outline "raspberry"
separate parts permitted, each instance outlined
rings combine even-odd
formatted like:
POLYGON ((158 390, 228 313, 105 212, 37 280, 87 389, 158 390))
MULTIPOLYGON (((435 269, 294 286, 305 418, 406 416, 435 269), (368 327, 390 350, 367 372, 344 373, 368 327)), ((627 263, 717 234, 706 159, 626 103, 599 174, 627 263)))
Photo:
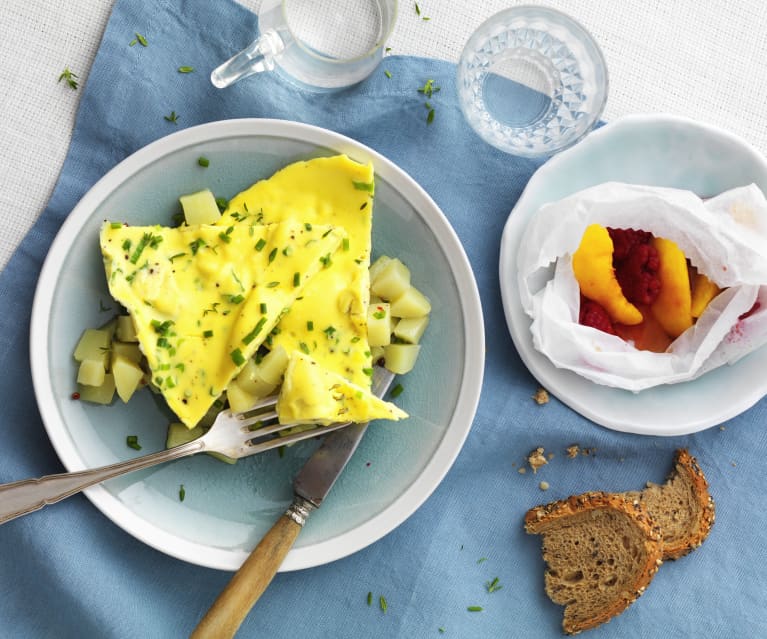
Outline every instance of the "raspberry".
POLYGON ((630 250, 626 258, 614 264, 618 281, 625 296, 631 303, 650 305, 656 300, 661 288, 661 283, 658 273, 660 263, 657 250, 650 244, 636 244, 630 250))
POLYGON ((606 310, 598 303, 581 296, 581 300, 579 314, 579 323, 582 325, 592 327, 607 333, 616 335, 613 324, 606 310))
POLYGON ((614 245, 613 258, 613 263, 618 281, 625 297, 632 303, 649 305, 653 303, 657 297, 661 287, 661 283, 658 275, 659 265, 659 259, 657 251, 650 243, 653 236, 650 232, 633 229, 621 229, 607 228, 614 245))
POLYGON ((620 261, 626 259, 633 247, 639 244, 648 244, 652 238, 651 232, 633 229, 617 229, 608 227, 607 229, 613 242, 614 248, 613 257, 614 261, 620 261))

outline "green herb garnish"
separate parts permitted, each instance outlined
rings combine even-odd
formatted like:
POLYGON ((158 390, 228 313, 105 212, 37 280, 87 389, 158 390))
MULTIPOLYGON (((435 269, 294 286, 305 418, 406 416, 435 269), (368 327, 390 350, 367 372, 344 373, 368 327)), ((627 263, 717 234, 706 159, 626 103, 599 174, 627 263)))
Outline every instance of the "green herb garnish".
POLYGON ((279 286, 279 281, 271 281, 266 285, 268 289, 269 288, 274 288, 278 286, 279 286))
POLYGON ((259 239, 255 246, 255 250, 260 252, 264 247, 266 245, 266 241, 262 238, 260 239, 259 239))
POLYGON ((231 357, 236 366, 241 366, 245 364, 246 360, 239 348, 233 350, 230 354, 231 357))
POLYGON ((140 450, 142 448, 138 442, 138 436, 134 435, 128 435, 126 438, 126 442, 127 446, 135 450, 140 450))
POLYGON ((402 394, 404 390, 403 385, 399 383, 391 390, 390 397, 395 398, 402 394))
POLYGON ((192 255, 196 255, 198 251, 201 247, 206 246, 205 242, 202 238, 198 238, 189 244, 190 248, 192 252, 192 255))
POLYGON ((253 340, 263 328, 267 320, 267 317, 262 317, 257 323, 253 329, 244 337, 242 341, 246 344, 250 344, 253 340))
POLYGON ((297 272, 293 274, 293 286, 297 288, 300 284, 300 274, 301 273, 297 272))
POLYGON ((214 333, 213 330, 205 330, 202 335, 203 335, 204 338, 208 338, 212 337, 214 333))
POLYGON ((496 577, 491 581, 486 582, 485 586, 488 593, 492 593, 502 588, 502 585, 499 584, 499 579, 500 578, 496 577))
POLYGON ((384 73, 387 78, 391 79, 392 77, 392 75, 390 71, 388 70, 384 70, 384 73))
POLYGON ((183 502, 185 498, 185 494, 186 494, 184 485, 182 483, 179 488, 179 500, 183 502))
POLYGON ((179 118, 175 111, 171 111, 170 115, 168 115, 164 116, 164 119, 169 122, 176 124, 179 118))
POLYGON ((467 610, 471 612, 479 612, 483 611, 483 607, 474 605, 473 606, 469 606, 468 605, 467 610))
POLYGON ((197 162, 199 166, 207 168, 210 164, 209 159, 203 156, 200 156, 197 161, 197 162))
POLYGON ((374 188, 375 182, 368 182, 370 183, 354 181, 353 182, 354 189, 369 192, 374 192, 374 188))
POLYGON ((369 591, 367 595, 367 604, 369 607, 372 603, 372 599, 373 597, 372 592, 369 591))
POLYGON ((76 90, 78 87, 77 75, 72 72, 67 66, 65 68, 59 77, 58 82, 65 80, 67 84, 71 89, 76 90))
POLYGON ((279 249, 275 248, 269 253, 268 259, 268 263, 271 263, 276 257, 278 250, 279 249))
POLYGON ((182 66, 178 67, 178 72, 184 74, 190 73, 194 71, 194 67, 190 66, 182 66))
POLYGON ((382 594, 379 598, 379 603, 381 610, 385 613, 388 609, 388 605, 386 600, 384 596, 382 594))

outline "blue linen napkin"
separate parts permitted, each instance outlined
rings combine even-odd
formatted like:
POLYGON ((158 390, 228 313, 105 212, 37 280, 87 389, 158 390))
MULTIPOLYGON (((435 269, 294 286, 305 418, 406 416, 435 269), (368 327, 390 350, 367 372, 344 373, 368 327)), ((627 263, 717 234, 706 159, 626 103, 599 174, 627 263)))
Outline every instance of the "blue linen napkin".
MULTIPOLYGON (((489 638, 515 636, 560 637, 561 609, 545 598, 539 539, 522 532, 522 517, 530 506, 592 489, 625 490, 665 479, 675 447, 688 446, 708 475, 717 504, 717 524, 701 549, 678 561, 664 565, 640 601, 608 625, 590 632, 591 637, 726 636, 766 636, 767 582, 765 578, 767 511, 763 482, 767 443, 764 401, 724 426, 686 437, 656 438, 627 435, 596 426, 553 399, 542 407, 531 399, 538 386, 521 362, 508 335, 500 299, 497 266, 500 236, 507 216, 538 163, 505 155, 481 142, 463 121, 454 90, 454 65, 433 60, 393 56, 367 81, 341 93, 309 94, 272 75, 246 81, 220 92, 207 83, 208 69, 251 41, 258 21, 250 12, 228 0, 118 0, 84 89, 70 150, 50 203, 0 277, 0 366, 7 374, 0 391, 2 442, 0 446, 0 483, 62 471, 44 430, 33 397, 27 347, 31 301, 42 261, 59 226, 82 195, 117 162, 149 142, 185 126, 234 117, 273 117, 308 122, 346 134, 383 153, 412 175, 441 206, 465 246, 480 288, 488 346, 484 387, 473 429, 453 468, 431 498, 403 525, 364 551, 322 567, 278 575, 240 630, 240 637, 418 638, 423 637, 489 638), (529 451, 539 446, 556 455, 538 475, 518 473, 529 451), (436 109, 434 123, 427 126, 423 96, 415 90, 431 77, 443 89, 430 100, 436 109), (569 460, 564 450, 574 442, 594 451, 569 460), (128 46, 137 31, 147 37, 148 46, 128 46), (199 71, 185 76, 175 70, 184 64, 199 71), (489 593, 486 585, 497 577, 501 588, 489 593), (173 111, 179 116, 175 124, 163 118, 173 111), (541 479, 551 484, 547 493, 538 488, 541 479), (379 595, 388 601, 385 613, 378 604, 379 595)), ((232 575, 187 564, 152 550, 111 523, 81 495, 0 528, 0 635, 7 637, 186 637, 232 575)))

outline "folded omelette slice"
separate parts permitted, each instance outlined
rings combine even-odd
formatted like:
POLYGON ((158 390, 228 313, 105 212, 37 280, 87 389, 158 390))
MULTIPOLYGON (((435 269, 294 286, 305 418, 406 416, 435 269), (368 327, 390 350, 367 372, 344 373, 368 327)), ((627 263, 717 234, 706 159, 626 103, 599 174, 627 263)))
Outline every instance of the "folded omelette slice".
POLYGON ((315 423, 326 425, 339 422, 365 422, 375 419, 399 420, 408 417, 406 413, 393 404, 378 398, 367 389, 348 381, 342 376, 323 367, 310 357, 295 350, 291 355, 284 377, 282 388, 278 398, 277 409, 280 422, 286 424, 296 424, 315 423))
POLYGON ((369 274, 374 186, 373 164, 360 164, 343 155, 297 162, 282 169, 269 178, 258 182, 230 200, 228 208, 217 223, 222 226, 251 224, 255 221, 265 224, 293 220, 309 228, 319 224, 343 227, 347 233, 347 238, 335 255, 327 255, 324 261, 325 268, 307 285, 301 296, 280 323, 280 333, 274 337, 274 346, 282 345, 288 353, 297 349, 310 356, 322 366, 361 386, 370 388, 372 371, 371 354, 367 339, 367 313, 369 301, 369 274))
POLYGON ((101 228, 100 242, 110 294, 126 308, 133 320, 140 347, 148 362, 153 382, 162 393, 171 409, 189 429, 195 426, 304 290, 307 283, 326 266, 346 237, 345 230, 325 225, 310 225, 289 221, 277 224, 238 224, 225 227, 205 225, 170 228, 157 226, 137 227, 107 222, 101 228))

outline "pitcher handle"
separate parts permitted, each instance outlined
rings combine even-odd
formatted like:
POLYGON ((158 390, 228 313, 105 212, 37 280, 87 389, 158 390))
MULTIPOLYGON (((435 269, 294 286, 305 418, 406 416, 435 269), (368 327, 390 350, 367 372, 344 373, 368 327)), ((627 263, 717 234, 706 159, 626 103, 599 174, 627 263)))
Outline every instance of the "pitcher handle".
POLYGON ((273 70, 275 65, 275 57, 284 50, 285 44, 275 29, 268 29, 247 47, 213 70, 210 77, 212 84, 218 88, 224 88, 244 78, 257 73, 273 70))

